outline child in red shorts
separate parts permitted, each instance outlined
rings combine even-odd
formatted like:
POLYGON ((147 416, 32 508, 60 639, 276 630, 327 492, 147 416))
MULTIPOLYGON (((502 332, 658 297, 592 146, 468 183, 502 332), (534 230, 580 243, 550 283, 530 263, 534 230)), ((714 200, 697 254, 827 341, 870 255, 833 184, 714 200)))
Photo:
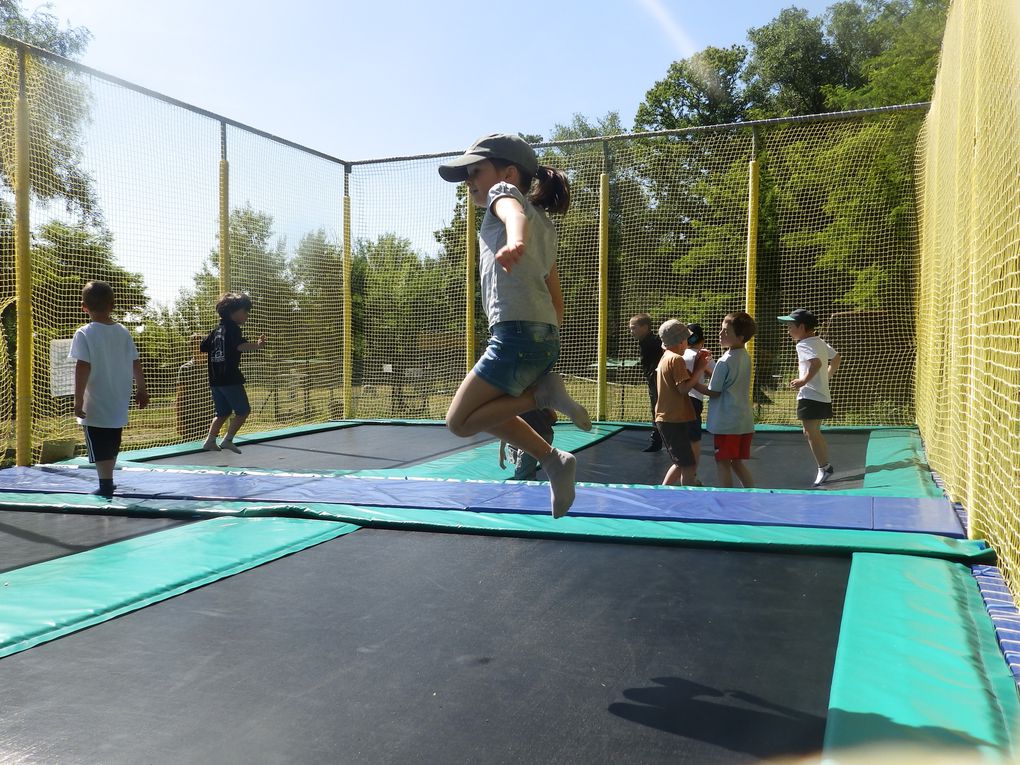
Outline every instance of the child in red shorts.
POLYGON ((699 382, 694 388, 707 395, 710 401, 706 427, 714 436, 715 457, 720 486, 732 488, 734 473, 744 488, 754 488, 754 479, 745 463, 750 457, 750 447, 754 430, 754 422, 750 399, 751 359, 745 348, 746 343, 752 338, 756 330, 755 320, 745 312, 730 313, 723 319, 719 335, 720 345, 728 349, 717 362, 708 387, 699 382))

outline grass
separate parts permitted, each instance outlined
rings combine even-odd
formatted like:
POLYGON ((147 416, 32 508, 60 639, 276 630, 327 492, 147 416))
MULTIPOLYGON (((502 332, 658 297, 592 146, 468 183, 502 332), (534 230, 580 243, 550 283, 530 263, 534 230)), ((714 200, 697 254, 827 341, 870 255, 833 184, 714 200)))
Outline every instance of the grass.
MULTIPOLYGON (((251 385, 247 387, 253 410, 242 432, 257 432, 295 425, 322 422, 347 417, 363 419, 442 419, 454 393, 452 389, 424 390, 422 386, 365 385, 353 388, 353 413, 343 413, 340 387, 275 390, 251 385)), ((123 450, 176 444, 182 441, 176 431, 175 405, 172 395, 153 399, 145 410, 131 409, 130 423, 124 433, 123 450)), ((605 420, 644 423, 651 419, 647 389, 642 385, 609 383, 605 420)), ((863 410, 837 413, 830 425, 912 425, 913 415, 906 407, 885 401, 876 401, 863 410)), ((85 453, 81 432, 69 410, 38 417, 33 427, 34 461, 39 459, 43 441, 73 438, 77 443, 77 454, 85 453)), ((796 425, 796 392, 788 388, 768 391, 773 403, 755 408, 755 420, 761 424, 796 425)), ((594 414, 596 410, 597 386, 594 380, 577 377, 565 377, 566 383, 571 394, 594 414)), ((14 464, 15 423, 0 420, 0 468, 14 464)))

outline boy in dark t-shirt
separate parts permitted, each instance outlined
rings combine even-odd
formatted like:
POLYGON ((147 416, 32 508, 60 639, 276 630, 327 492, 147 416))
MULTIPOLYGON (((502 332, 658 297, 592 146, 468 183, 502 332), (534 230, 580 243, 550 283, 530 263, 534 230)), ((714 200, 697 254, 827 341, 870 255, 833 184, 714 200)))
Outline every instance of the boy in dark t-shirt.
POLYGON ((648 388, 652 419, 651 442, 642 450, 648 452, 656 452, 662 448, 661 436, 655 424, 655 410, 657 399, 656 369, 664 352, 659 336, 652 330, 651 317, 646 313, 641 313, 630 318, 628 326, 631 335, 638 341, 640 353, 640 360, 642 375, 648 388))
POLYGON ((263 334, 256 342, 248 342, 242 335, 240 326, 247 321, 252 305, 250 297, 242 293, 226 293, 217 301, 216 309, 221 318, 219 326, 210 332, 202 342, 200 350, 208 355, 208 367, 209 381, 216 413, 210 425, 207 437, 202 447, 206 450, 227 450, 240 454, 240 449, 234 444, 233 439, 249 415, 251 408, 244 386, 245 379, 239 368, 241 352, 258 350, 266 345, 267 339, 263 334), (229 417, 230 421, 226 435, 219 445, 216 440, 221 428, 229 417))

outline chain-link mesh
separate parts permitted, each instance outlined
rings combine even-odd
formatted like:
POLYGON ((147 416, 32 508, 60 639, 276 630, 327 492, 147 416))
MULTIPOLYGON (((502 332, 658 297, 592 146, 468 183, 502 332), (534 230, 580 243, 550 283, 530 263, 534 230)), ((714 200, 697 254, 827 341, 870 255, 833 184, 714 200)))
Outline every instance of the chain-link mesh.
POLYGON ((795 346, 775 318, 801 306, 815 312, 821 321, 820 333, 840 352, 842 364, 831 385, 835 415, 831 425, 909 424, 913 422, 913 327, 917 238, 911 158, 923 113, 906 111, 845 121, 794 124, 761 133, 763 148, 759 158, 762 166, 757 304, 759 334, 755 346, 760 422, 795 423, 795 393, 787 385, 798 374, 795 346))
POLYGON ((1020 9, 1016 4, 957 0, 949 13, 932 105, 919 140, 917 174, 920 186, 921 261, 917 321, 917 420, 925 440, 929 459, 944 479, 949 494, 967 507, 973 535, 987 538, 996 549, 1000 567, 1015 593, 1020 585, 1020 341, 1020 9))
MULTIPOLYGON (((445 155, 347 164, 134 89, 58 59, 28 53, 27 81, 32 121, 32 268, 36 350, 33 443, 78 436, 72 421, 67 343, 83 317, 77 296, 85 280, 98 277, 114 283, 121 320, 135 332, 153 399, 149 410, 133 412, 127 445, 153 445, 200 438, 211 414, 204 370, 192 339, 216 325, 214 305, 221 288, 220 160, 227 157, 229 184, 229 289, 250 292, 255 304, 245 334, 269 336, 268 347, 243 359, 253 406, 252 429, 346 417, 441 418, 465 370, 484 345, 487 328, 476 293, 474 336, 466 333, 466 200, 463 186, 442 182, 436 170, 445 155), (344 408, 343 195, 351 201, 351 402, 344 408)), ((637 347, 626 328, 631 315, 648 312, 656 325, 670 316, 706 326, 710 350, 719 355, 714 333, 724 314, 746 307, 749 161, 757 157, 760 175, 758 260, 752 280, 760 330, 755 343, 757 416, 763 422, 794 423, 793 396, 785 384, 796 368, 793 349, 773 317, 801 305, 822 316, 825 333, 844 354, 844 368, 835 383, 837 423, 911 423, 911 348, 902 336, 913 307, 915 238, 910 166, 919 110, 844 119, 726 126, 681 132, 540 145, 541 162, 564 169, 572 183, 572 208, 554 219, 559 233, 559 269, 566 305, 560 366, 574 395, 594 411, 598 396, 600 178, 608 177, 607 420, 647 420, 647 394, 636 366, 637 347)), ((12 197, 4 192, 2 299, 13 298, 12 197)), ((11 103, 18 84, 17 51, 2 46, 3 97, 11 103)), ((11 190, 14 126, 7 110, 3 124, 4 178, 11 190)), ((14 314, 8 301, 2 328, 12 351, 14 314)), ((0 386, 14 385, 8 362, 0 386)), ((2 433, 10 434, 11 406, 2 433)))
MULTIPOLYGON (((442 181, 438 172, 439 158, 353 165, 350 180, 352 242, 354 366, 353 370, 354 412, 358 417, 387 418, 442 418, 466 370, 466 213, 464 187, 442 181)), ((478 327, 486 323, 478 307, 478 327)))

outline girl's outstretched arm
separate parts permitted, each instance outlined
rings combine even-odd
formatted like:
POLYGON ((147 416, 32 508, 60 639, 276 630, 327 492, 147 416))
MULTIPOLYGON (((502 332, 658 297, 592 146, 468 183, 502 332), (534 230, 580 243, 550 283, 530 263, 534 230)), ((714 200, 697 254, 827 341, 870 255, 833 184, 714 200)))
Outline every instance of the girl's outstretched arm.
POLYGON ((524 254, 527 232, 527 220, 521 203, 513 197, 501 197, 492 204, 492 211, 503 222, 506 229, 507 243, 495 254, 495 259, 506 272, 510 273, 512 269, 524 254))

